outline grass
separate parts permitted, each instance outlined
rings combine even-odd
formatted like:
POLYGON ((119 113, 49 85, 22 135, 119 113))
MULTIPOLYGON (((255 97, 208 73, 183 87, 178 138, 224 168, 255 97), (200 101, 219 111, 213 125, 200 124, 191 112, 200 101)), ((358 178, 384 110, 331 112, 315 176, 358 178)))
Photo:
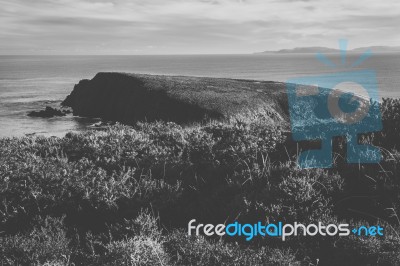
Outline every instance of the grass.
POLYGON ((399 138, 396 129, 400 123, 400 100, 385 100, 382 104, 384 132, 367 137, 382 148, 384 159, 379 165, 344 165, 340 140, 336 143, 334 168, 328 169, 297 169, 296 164, 297 146, 277 127, 260 119, 249 122, 216 122, 183 127, 176 124, 163 122, 139 123, 132 127, 120 125, 111 126, 104 130, 83 132, 78 134, 68 133, 64 138, 48 137, 5 138, 0 140, 0 260, 6 265, 193 265, 400 265, 400 245, 399 228, 400 193, 399 169, 400 163, 399 138), (193 237, 186 234, 187 223, 192 219, 205 223, 214 223, 270 221, 313 223, 320 221, 326 223, 379 224, 385 227, 385 237, 303 237, 291 237, 282 243, 281 239, 256 237, 248 243, 242 238, 193 237))

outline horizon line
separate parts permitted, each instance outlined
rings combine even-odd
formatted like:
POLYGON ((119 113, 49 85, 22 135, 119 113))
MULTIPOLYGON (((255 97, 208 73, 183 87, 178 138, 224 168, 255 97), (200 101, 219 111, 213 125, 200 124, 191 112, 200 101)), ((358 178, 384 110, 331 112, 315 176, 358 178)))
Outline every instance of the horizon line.
MULTIPOLYGON (((8 54, 4 54, 0 52, 0 56, 157 56, 186 55, 252 55, 274 53, 278 53, 285 54, 285 51, 308 48, 318 48, 331 49, 336 51, 328 52, 332 54, 340 53, 340 49, 323 46, 300 46, 302 47, 284 48, 277 50, 267 50, 256 52, 230 53, 171 53, 149 54, 116 54, 112 53, 96 54, 84 54, 64 53, 56 54, 34 53, 8 54)), ((398 51, 372 51, 375 53, 382 53, 399 52, 400 50, 400 46, 373 45, 369 46, 361 46, 346 50, 347 52, 354 53, 360 53, 363 51, 355 51, 353 50, 365 48, 379 47, 392 48, 399 49, 398 51)), ((315 52, 288 52, 288 54, 311 54, 315 52)))

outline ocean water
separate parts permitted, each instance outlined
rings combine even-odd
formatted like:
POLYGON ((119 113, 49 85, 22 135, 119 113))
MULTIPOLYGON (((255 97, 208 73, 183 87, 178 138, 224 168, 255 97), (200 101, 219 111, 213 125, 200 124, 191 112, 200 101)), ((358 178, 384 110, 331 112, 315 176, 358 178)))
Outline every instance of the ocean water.
MULTIPOLYGON (((316 60, 314 54, 279 54, 257 55, 162 55, 147 56, 0 56, 0 137, 21 136, 27 134, 36 134, 61 136, 67 132, 85 130, 97 120, 70 116, 50 118, 34 118, 26 116, 29 111, 42 109, 48 105, 58 105, 72 90, 74 85, 81 79, 91 79, 96 73, 106 71, 174 75, 187 75, 262 80, 285 81, 292 77, 314 75, 343 71, 349 71, 366 68, 375 70, 377 74, 379 93, 379 97, 400 97, 400 53, 396 54, 381 53, 375 55, 356 68, 340 67, 340 55, 331 54, 327 56, 339 66, 335 68, 331 68, 316 60)), ((357 60, 360 54, 351 54, 346 58, 349 65, 357 60)))

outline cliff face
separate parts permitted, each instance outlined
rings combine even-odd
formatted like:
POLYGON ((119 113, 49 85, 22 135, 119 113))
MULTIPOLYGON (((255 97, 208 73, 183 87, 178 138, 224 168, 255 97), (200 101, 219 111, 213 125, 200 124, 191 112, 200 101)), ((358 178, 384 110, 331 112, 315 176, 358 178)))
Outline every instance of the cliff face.
POLYGON ((91 80, 81 80, 74 88, 71 94, 61 103, 72 108, 74 115, 90 117, 96 117, 130 124, 140 120, 151 121, 158 120, 173 121, 179 123, 187 123, 211 119, 223 120, 232 118, 247 119, 260 115, 268 118, 273 123, 287 121, 287 98, 285 92, 285 84, 281 83, 226 79, 195 77, 169 76, 116 73, 99 73, 91 80))

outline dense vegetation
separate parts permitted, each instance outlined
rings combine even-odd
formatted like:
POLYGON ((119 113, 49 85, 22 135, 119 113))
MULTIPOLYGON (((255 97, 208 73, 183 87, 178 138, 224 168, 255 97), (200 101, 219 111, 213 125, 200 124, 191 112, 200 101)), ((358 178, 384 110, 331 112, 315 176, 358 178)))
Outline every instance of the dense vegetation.
POLYGON ((253 121, 218 122, 186 127, 164 122, 140 123, 133 127, 118 125, 99 131, 89 131, 77 134, 69 133, 64 138, 48 137, 26 137, 0 140, 0 256, 2 265, 22 264, 59 265, 280 265, 400 265, 400 222, 397 214, 400 210, 400 181, 397 172, 400 166, 400 100, 383 100, 382 107, 384 133, 364 136, 381 146, 384 158, 379 165, 345 165, 342 139, 335 141, 335 166, 330 169, 297 169, 296 164, 297 148, 284 131, 260 119, 253 121), (284 242, 279 239, 255 237, 250 243, 242 239, 187 236, 187 222, 194 218, 201 223, 213 223, 271 221, 314 223, 320 221, 325 223, 378 224, 385 227, 385 237, 302 237, 290 237, 284 242))

